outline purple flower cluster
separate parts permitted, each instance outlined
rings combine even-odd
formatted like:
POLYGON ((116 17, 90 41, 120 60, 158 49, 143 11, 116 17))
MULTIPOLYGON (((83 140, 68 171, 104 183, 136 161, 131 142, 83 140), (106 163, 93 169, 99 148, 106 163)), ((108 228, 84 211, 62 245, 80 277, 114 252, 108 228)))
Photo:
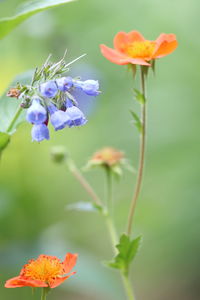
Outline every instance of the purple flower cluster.
POLYGON ((78 107, 77 103, 74 99, 70 92, 76 89, 80 89, 86 94, 91 96, 95 96, 99 95, 99 85, 98 81, 92 80, 80 81, 82 80, 76 80, 70 77, 62 77, 55 80, 51 80, 43 83, 39 85, 37 96, 32 97, 30 106, 27 111, 26 118, 28 122, 33 124, 32 131, 32 140, 35 141, 40 142, 45 139, 49 140, 50 136, 49 135, 48 123, 50 122, 56 131, 68 127, 82 126, 86 124, 87 120, 82 111, 78 107))

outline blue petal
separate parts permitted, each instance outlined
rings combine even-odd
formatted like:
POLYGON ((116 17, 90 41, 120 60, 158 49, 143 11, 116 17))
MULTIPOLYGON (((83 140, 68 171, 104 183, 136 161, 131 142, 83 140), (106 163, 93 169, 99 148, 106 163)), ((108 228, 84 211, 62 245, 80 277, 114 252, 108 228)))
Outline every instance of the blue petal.
POLYGON ((99 87, 99 82, 95 80, 88 80, 84 81, 74 81, 74 86, 78 88, 82 89, 82 91, 86 93, 88 95, 92 96, 96 96, 100 94, 99 87))
POLYGON ((57 85, 56 85, 55 81, 48 81, 40 85, 40 91, 41 95, 48 98, 52 98, 55 97, 58 91, 57 85))
POLYGON ((27 121, 34 124, 41 124, 45 122, 47 118, 47 113, 44 107, 40 104, 40 100, 35 98, 36 99, 33 99, 31 106, 28 108, 26 116, 27 121))
POLYGON ((57 85, 59 90, 64 91, 62 92, 66 91, 69 91, 70 89, 73 85, 73 79, 70 77, 63 77, 58 79, 57 78, 56 83, 57 85))
POLYGON ((70 119, 69 127, 80 126, 85 125, 87 121, 83 113, 80 109, 75 106, 71 106, 73 107, 69 107, 66 112, 68 115, 70 119))
POLYGON ((45 139, 48 140, 49 140, 49 131, 46 125, 44 124, 36 124, 34 125, 33 125, 31 133, 32 135, 32 141, 35 141, 40 142, 45 139))

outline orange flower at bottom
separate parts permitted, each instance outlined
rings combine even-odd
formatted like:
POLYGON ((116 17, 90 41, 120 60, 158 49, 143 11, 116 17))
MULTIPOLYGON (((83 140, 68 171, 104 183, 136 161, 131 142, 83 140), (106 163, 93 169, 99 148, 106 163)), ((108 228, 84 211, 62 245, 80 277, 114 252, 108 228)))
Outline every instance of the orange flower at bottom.
POLYGON ((28 286, 31 287, 47 287, 54 288, 61 284, 64 281, 71 276, 77 272, 72 272, 71 274, 64 276, 64 275, 69 273, 75 265, 77 260, 77 254, 67 253, 64 261, 62 263, 56 256, 41 255, 35 260, 30 260, 22 269, 19 276, 10 279, 6 281, 5 286, 7 288, 12 288, 28 286))
POLYGON ((167 55, 171 53, 176 49, 178 44, 176 38, 175 34, 166 34, 162 33, 155 41, 146 40, 142 35, 142 34, 137 31, 132 31, 128 33, 124 32, 119 32, 115 35, 114 40, 114 49, 108 47, 104 44, 100 45, 101 51, 104 57, 105 57, 110 61, 114 63, 119 65, 134 64, 150 66, 150 61, 167 55))

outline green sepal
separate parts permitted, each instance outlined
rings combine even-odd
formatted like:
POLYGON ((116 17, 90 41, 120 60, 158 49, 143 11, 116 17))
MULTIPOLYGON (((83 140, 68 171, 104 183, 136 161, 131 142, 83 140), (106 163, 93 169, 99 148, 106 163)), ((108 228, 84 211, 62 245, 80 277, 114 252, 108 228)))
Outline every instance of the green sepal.
POLYGON ((144 96, 143 93, 142 93, 138 90, 134 88, 135 95, 135 99, 140 103, 143 104, 147 101, 146 100, 144 96))
POLYGON ((155 68, 156 60, 155 59, 151 61, 151 66, 154 76, 156 72, 155 73, 155 68))
POLYGON ((132 111, 130 111, 132 116, 134 120, 134 124, 137 128, 140 133, 142 132, 143 127, 142 123, 140 119, 136 113, 132 111))
POLYGON ((145 77, 147 77, 149 70, 149 68, 152 66, 148 66, 142 65, 141 67, 142 73, 143 73, 145 77))
POLYGON ((103 207, 100 205, 95 204, 91 202, 87 202, 81 201, 82 202, 77 202, 69 204, 66 205, 66 210, 82 211, 87 212, 103 212, 103 207))
POLYGON ((122 234, 121 238, 120 236, 120 241, 118 245, 116 245, 117 250, 118 248, 118 253, 114 259, 114 261, 108 262, 106 262, 106 265, 112 268, 121 270, 126 277, 128 275, 131 262, 133 261, 139 249, 141 242, 142 237, 140 236, 132 240, 131 241, 130 237, 125 234, 122 234))

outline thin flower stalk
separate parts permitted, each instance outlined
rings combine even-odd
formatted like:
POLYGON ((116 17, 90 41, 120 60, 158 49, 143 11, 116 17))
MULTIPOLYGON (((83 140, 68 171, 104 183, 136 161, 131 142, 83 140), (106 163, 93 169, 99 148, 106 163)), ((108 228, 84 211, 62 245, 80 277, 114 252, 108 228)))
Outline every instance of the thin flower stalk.
MULTIPOLYGON (((141 122, 142 128, 140 136, 140 144, 139 163, 137 179, 133 196, 130 206, 128 221, 127 233, 129 236, 131 235, 133 220, 136 204, 140 193, 142 182, 144 166, 145 154, 145 148, 146 128, 146 101, 144 101, 144 102, 141 106, 141 122)), ((144 99, 145 99, 146 95, 145 88, 145 75, 143 67, 141 67, 141 88, 144 99)))

